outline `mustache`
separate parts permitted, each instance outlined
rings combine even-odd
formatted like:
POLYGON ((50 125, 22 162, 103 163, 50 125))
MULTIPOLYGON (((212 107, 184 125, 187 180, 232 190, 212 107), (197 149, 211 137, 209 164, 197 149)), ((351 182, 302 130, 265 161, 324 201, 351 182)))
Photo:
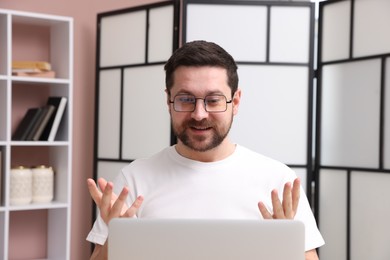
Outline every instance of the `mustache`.
POLYGON ((213 127, 214 125, 214 124, 206 119, 202 119, 201 121, 193 120, 195 119, 191 119, 186 122, 186 123, 187 126, 192 127, 199 127, 206 128, 213 127))

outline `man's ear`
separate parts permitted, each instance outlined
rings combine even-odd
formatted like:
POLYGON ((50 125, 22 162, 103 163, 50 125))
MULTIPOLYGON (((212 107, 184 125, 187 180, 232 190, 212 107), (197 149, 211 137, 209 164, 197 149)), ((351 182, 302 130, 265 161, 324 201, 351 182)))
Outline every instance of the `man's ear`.
POLYGON ((168 108, 169 112, 171 112, 170 99, 170 93, 168 89, 165 89, 166 97, 166 101, 168 108))
POLYGON ((233 115, 236 115, 238 113, 238 109, 240 104, 241 96, 241 90, 239 87, 234 94, 232 103, 233 107, 233 115))
POLYGON ((170 98, 170 94, 168 89, 165 89, 166 97, 166 101, 168 106, 169 104, 170 98))

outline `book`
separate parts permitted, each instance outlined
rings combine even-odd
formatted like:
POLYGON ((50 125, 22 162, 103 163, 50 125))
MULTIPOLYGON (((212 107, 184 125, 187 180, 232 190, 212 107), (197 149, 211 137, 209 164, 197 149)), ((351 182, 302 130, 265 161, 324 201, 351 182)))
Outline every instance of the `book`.
POLYGON ((42 70, 37 68, 22 68, 18 69, 16 68, 12 68, 12 73, 13 75, 19 73, 37 73, 45 71, 46 70, 42 70))
POLYGON ((47 105, 41 108, 43 109, 39 115, 39 117, 27 136, 26 140, 31 140, 35 141, 39 140, 41 135, 42 135, 43 131, 47 124, 50 118, 54 112, 56 108, 52 105, 47 105))
POLYGON ((48 71, 51 70, 51 65, 49 62, 43 61, 13 61, 12 64, 12 69, 39 69, 44 71, 48 71))
POLYGON ((31 77, 48 78, 55 78, 55 72, 53 71, 33 71, 35 70, 27 71, 14 71, 13 69, 12 74, 14 76, 31 77))
POLYGON ((42 110, 41 108, 31 108, 26 111, 26 112, 23 118, 16 129, 12 137, 12 140, 17 140, 21 141, 22 140, 26 140, 27 137, 29 133, 33 127, 35 122, 37 121, 42 110))
POLYGON ((52 105, 56 108, 49 120, 41 136, 40 135, 40 140, 53 141, 54 141, 60 124, 64 113, 67 101, 67 97, 54 96, 52 96, 48 98, 47 105, 52 105))

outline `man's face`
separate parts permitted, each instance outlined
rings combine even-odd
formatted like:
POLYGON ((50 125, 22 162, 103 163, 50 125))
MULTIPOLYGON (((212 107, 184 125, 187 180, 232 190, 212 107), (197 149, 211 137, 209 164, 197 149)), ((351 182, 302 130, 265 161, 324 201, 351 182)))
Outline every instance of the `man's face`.
POLYGON ((180 66, 174 73, 174 84, 171 90, 169 99, 172 101, 177 94, 189 94, 201 99, 196 99, 196 106, 194 112, 178 112, 173 109, 173 104, 168 103, 171 116, 173 130, 179 141, 179 145, 182 144, 194 151, 202 152, 210 150, 220 145, 228 134, 233 120, 233 116, 237 113, 237 109, 240 95, 238 94, 232 97, 230 88, 227 83, 227 77, 226 70, 222 68, 205 66, 203 67, 190 67, 180 66), (227 109, 223 112, 210 113, 205 110, 204 102, 203 98, 208 95, 224 95, 228 102, 233 98, 233 102, 227 104, 227 109))

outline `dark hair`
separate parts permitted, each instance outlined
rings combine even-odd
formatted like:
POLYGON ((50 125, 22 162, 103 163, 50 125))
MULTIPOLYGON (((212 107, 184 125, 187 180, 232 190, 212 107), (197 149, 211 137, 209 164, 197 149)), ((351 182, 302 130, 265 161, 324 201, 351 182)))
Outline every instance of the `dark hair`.
POLYGON ((233 95, 237 89, 238 83, 237 66, 232 56, 221 47, 214 43, 200 40, 186 43, 180 48, 175 51, 167 62, 164 67, 166 75, 166 87, 169 93, 174 83, 174 79, 173 74, 176 69, 181 66, 194 66, 198 67, 203 66, 213 66, 223 68, 227 70, 228 84, 231 89, 233 95))

